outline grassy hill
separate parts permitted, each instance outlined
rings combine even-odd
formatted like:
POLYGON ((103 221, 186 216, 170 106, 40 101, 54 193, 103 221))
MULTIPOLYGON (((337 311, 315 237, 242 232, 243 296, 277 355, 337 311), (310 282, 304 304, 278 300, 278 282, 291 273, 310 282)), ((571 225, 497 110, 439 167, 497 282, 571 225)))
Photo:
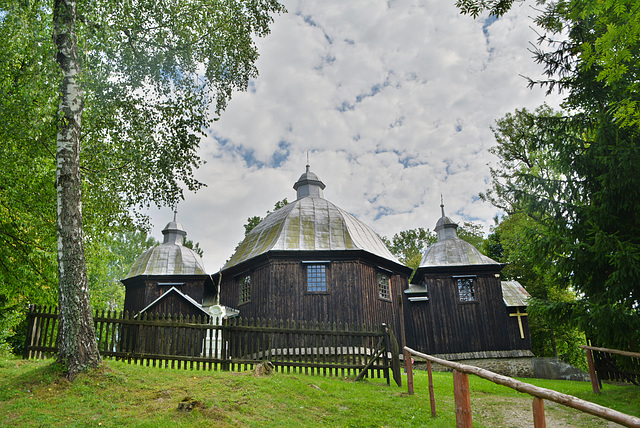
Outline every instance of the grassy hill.
MULTIPOLYGON (((455 427, 452 373, 434 373, 438 418, 430 418, 426 372, 417 372, 415 376, 415 396, 406 395, 406 387, 387 386, 384 379, 371 379, 359 382, 348 379, 275 373, 269 376, 256 376, 250 372, 239 373, 173 370, 138 366, 107 360, 99 370, 81 376, 72 384, 60 378, 59 368, 49 360, 27 361, 15 358, 0 358, 0 426, 5 427, 123 427, 313 427, 317 426, 348 427, 455 427), (187 411, 177 410, 183 401, 193 408, 187 411)), ((532 427, 531 397, 470 375, 474 426, 497 427, 532 427)), ((526 382, 582 398, 627 413, 640 416, 640 388, 635 386, 618 386, 606 385, 602 395, 594 396, 589 383, 522 379, 526 382)), ((587 427, 598 426, 618 426, 550 402, 545 402, 547 426, 587 427)))

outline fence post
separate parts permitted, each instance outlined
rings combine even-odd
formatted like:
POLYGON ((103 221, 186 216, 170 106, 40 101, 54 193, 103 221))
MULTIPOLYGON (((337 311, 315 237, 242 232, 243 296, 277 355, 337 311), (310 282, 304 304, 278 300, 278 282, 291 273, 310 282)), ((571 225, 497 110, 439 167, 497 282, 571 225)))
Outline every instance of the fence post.
POLYGON ((34 305, 29 305, 29 311, 27 315, 28 323, 27 333, 25 338, 25 342, 23 352, 23 359, 28 359, 30 356, 29 348, 31 345, 30 340, 33 336, 32 332, 35 319, 34 311, 35 309, 34 305))
POLYGON ((533 413, 534 428, 546 428, 545 412, 544 407, 544 400, 538 397, 534 397, 532 405, 533 413))
POLYGON ((472 417, 470 400, 469 379, 467 373, 460 372, 454 369, 453 372, 456 419, 456 428, 472 428, 472 417))
POLYGON ((405 366, 407 374, 407 378, 408 392, 409 396, 414 394, 413 371, 412 357, 409 351, 408 352, 405 347, 403 354, 404 354, 405 366))
POLYGON ((593 392, 596 394, 600 394, 600 390, 598 382, 597 374, 595 368, 595 366, 591 349, 586 349, 586 354, 588 365, 590 378, 592 386, 593 392))
POLYGON ((431 416, 435 418, 436 416, 437 418, 436 410, 436 406, 435 399, 433 382, 432 369, 431 361, 427 359, 428 382, 429 395, 430 399, 431 416))

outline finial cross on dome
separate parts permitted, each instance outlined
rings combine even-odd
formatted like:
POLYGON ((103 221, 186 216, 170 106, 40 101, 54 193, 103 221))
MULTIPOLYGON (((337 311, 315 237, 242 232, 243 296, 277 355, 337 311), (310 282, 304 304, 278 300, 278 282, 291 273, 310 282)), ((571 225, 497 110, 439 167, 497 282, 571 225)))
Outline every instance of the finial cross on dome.
POLYGON ((443 194, 441 194, 441 203, 440 208, 441 206, 442 217, 445 217, 444 206, 443 198, 443 194))

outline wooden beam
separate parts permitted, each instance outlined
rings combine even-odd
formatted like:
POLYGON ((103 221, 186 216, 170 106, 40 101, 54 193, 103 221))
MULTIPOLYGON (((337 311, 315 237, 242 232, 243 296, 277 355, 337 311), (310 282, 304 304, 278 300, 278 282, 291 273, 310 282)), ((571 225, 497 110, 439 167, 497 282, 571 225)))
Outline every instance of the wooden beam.
POLYGON ((429 394, 430 398, 431 416, 435 418, 436 416, 437 418, 436 410, 436 406, 435 399, 433 382, 432 369, 431 362, 427 360, 428 382, 429 394))
POLYGON ((472 428, 472 418, 470 398, 469 381, 468 374, 454 369, 453 373, 454 387, 455 410, 456 414, 456 428, 472 428))
POLYGON ((592 353, 592 349, 586 349, 586 354, 588 365, 590 378, 593 392, 596 394, 600 394, 600 389, 594 362, 592 353))
POLYGON ((534 397, 532 405, 533 413, 534 428, 546 428, 546 423, 544 405, 544 400, 538 397, 534 397))
POLYGON ((484 378, 498 384, 503 385, 524 393, 537 397, 552 401, 613 422, 629 427, 635 427, 640 428, 640 418, 617 411, 573 396, 548 389, 539 387, 519 381, 515 379, 492 372, 488 370, 438 358, 430 355, 419 352, 405 346, 404 352, 415 355, 435 363, 484 378))
POLYGON ((640 358, 640 353, 619 350, 613 349, 603 348, 583 345, 579 345, 580 348, 585 349, 589 349, 595 351, 599 351, 603 352, 616 354, 635 358, 640 358))
POLYGON ((404 354, 405 366, 407 374, 407 378, 408 392, 409 395, 414 395, 413 370, 412 357, 410 353, 407 351, 405 346, 404 354))

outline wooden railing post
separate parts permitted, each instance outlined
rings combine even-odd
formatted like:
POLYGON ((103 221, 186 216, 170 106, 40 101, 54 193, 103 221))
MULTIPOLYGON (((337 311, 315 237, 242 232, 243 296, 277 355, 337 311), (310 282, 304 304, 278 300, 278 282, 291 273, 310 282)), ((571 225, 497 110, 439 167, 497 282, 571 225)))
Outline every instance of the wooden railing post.
POLYGON ((532 405, 533 414, 534 428, 546 428, 546 423, 544 405, 544 400, 538 397, 534 397, 532 405))
POLYGON ((600 390, 598 382, 597 374, 595 368, 595 366, 591 349, 586 349, 586 354, 588 365, 590 378, 592 386, 593 392, 596 394, 600 394, 600 390))
POLYGON ((432 369, 431 361, 427 360, 428 382, 429 395, 430 399, 431 416, 435 418, 436 416, 437 418, 436 410, 436 406, 435 399, 433 382, 432 369))
POLYGON ((469 381, 468 374, 455 369, 453 370, 454 388, 454 393, 456 417, 456 428, 472 428, 472 418, 470 398, 469 381))
POLYGON ((413 371, 412 357, 410 352, 405 349, 403 353, 404 354, 405 366, 407 374, 407 378, 408 392, 409 396, 414 394, 413 371))

